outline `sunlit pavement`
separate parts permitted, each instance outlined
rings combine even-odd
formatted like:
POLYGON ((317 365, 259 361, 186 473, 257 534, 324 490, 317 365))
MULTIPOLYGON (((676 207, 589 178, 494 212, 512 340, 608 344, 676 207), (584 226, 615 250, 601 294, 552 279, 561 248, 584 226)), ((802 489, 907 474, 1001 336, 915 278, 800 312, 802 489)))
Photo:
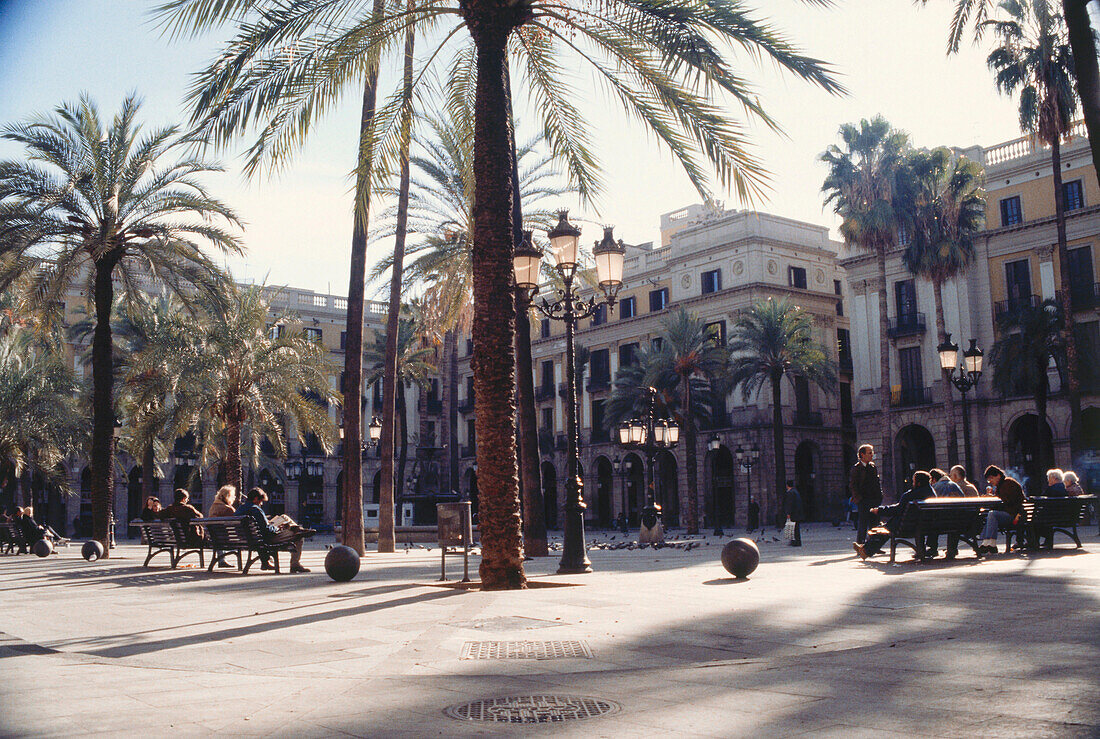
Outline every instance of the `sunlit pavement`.
MULTIPOLYGON (((429 735, 744 736, 1094 736, 1100 735, 1100 544, 1094 525, 1083 532, 1084 550, 1060 537, 1055 552, 975 560, 969 551, 948 562, 888 564, 883 554, 865 564, 854 557, 851 528, 805 526, 803 548, 788 547, 771 528, 763 539, 761 567, 746 581, 733 580, 718 563, 721 544, 731 538, 699 537, 695 549, 590 550, 594 573, 557 577, 557 555, 528 562, 529 591, 486 593, 439 586, 439 549, 425 545, 388 555, 369 553, 356 580, 335 584, 323 572, 324 540, 316 541, 302 560, 314 573, 300 576, 168 568, 164 555, 143 569, 144 547, 125 543, 108 562, 86 563, 75 546, 49 558, 0 556, 0 735, 124 734, 425 736, 429 735)), ((589 531, 589 542, 620 543, 622 535, 589 531)), ((461 577, 460 560, 448 558, 449 575, 461 577)))

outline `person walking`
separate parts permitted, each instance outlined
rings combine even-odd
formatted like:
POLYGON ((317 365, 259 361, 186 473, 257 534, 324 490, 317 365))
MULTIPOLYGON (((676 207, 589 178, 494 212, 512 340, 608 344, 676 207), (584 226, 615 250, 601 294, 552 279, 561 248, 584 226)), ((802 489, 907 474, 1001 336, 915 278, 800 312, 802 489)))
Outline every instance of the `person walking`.
POLYGON ((794 484, 793 480, 786 480, 786 490, 784 504, 787 520, 794 523, 794 532, 793 537, 789 543, 792 546, 802 546, 801 538, 800 523, 803 519, 803 504, 801 496, 794 484))
POLYGON ((851 470, 849 476, 849 490, 852 501, 858 508, 857 543, 862 544, 866 541, 868 528, 873 524, 873 516, 871 509, 882 504, 882 490, 878 471, 874 463, 874 447, 870 444, 863 444, 857 451, 858 460, 851 470))

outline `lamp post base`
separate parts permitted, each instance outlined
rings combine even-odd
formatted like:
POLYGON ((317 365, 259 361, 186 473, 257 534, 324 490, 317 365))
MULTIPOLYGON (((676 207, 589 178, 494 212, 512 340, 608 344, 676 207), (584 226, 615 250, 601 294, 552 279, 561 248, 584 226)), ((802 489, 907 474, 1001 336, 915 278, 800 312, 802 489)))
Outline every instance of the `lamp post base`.
POLYGON ((592 572, 591 564, 586 556, 580 563, 568 563, 563 562, 559 563, 559 567, 556 574, 584 574, 592 572))

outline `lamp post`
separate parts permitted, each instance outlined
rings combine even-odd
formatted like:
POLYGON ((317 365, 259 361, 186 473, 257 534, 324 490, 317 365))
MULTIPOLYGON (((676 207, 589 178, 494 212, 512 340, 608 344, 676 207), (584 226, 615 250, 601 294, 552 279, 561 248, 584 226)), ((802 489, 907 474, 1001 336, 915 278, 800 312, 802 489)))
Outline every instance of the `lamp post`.
POLYGON ((671 419, 656 419, 655 414, 655 406, 658 392, 653 386, 645 388, 647 412, 644 419, 636 419, 625 422, 619 426, 619 443, 625 448, 640 449, 645 454, 647 470, 646 503, 641 516, 639 536, 639 543, 659 543, 665 538, 661 518, 661 506, 655 500, 654 456, 658 450, 674 448, 679 440, 679 426, 671 419))
POLYGON ((969 411, 967 393, 976 386, 980 379, 983 369, 983 351, 976 346, 976 339, 971 338, 969 348, 963 352, 963 364, 959 367, 958 356, 958 345, 951 342, 951 333, 946 333, 944 342, 937 346, 942 369, 947 379, 961 393, 962 401, 965 455, 968 475, 975 475, 972 456, 969 411))
MULTIPOLYGON (((568 210, 558 212, 559 223, 547 233, 555 266, 563 280, 563 289, 558 290, 558 299, 552 302, 543 299, 540 303, 530 303, 549 319, 563 321, 566 327, 567 441, 567 458, 564 549, 558 570, 560 574, 590 573, 591 565, 585 550, 583 483, 579 475, 578 403, 575 373, 575 330, 577 320, 591 316, 603 303, 612 311, 622 282, 623 260, 625 249, 621 241, 614 242, 611 227, 605 227, 603 240, 597 243, 593 249, 599 286, 605 295, 599 302, 594 295, 587 300, 580 299, 573 282, 579 260, 579 230, 567 221, 568 210)), ((530 231, 525 231, 521 242, 515 250, 513 263, 516 286, 531 300, 538 289, 539 269, 542 253, 533 245, 530 231)))
MULTIPOLYGON (((712 456, 711 465, 711 496, 713 504, 714 525, 715 523, 714 536, 723 536, 724 532, 721 523, 721 519, 714 481, 714 462, 712 456)), ((713 435, 708 442, 707 447, 708 451, 713 452, 717 451, 721 446, 721 440, 717 435, 713 435)))
MULTIPOLYGON (((758 462, 760 455, 760 451, 755 442, 753 446, 747 453, 739 444, 735 452, 735 457, 736 461, 746 474, 746 494, 751 502, 751 468, 758 462)), ((763 528, 759 520, 757 524, 763 528)))
POLYGON ((621 477, 622 504, 620 518, 620 529, 623 534, 628 534, 629 530, 629 505, 627 483, 627 478, 632 468, 632 460, 628 459, 623 461, 616 455, 613 460, 613 465, 614 471, 621 477))

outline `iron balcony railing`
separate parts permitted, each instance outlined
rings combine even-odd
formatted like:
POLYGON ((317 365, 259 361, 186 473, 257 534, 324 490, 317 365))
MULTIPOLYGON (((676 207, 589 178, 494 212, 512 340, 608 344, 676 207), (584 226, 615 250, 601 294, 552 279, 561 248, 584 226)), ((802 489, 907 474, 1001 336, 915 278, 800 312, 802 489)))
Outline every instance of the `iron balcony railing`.
POLYGON ((897 315, 889 320, 888 337, 893 338, 923 334, 926 330, 926 319, 925 314, 917 312, 897 315))

